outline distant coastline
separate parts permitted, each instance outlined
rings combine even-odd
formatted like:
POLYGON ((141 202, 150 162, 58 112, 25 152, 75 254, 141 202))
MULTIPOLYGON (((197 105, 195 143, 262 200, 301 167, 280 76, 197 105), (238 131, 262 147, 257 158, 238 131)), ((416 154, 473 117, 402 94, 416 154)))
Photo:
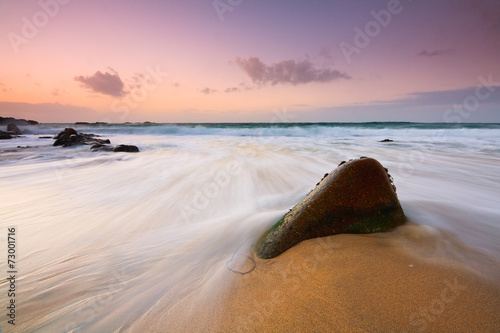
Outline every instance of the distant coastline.
POLYGON ((0 115, 0 125, 7 125, 12 123, 19 126, 36 125, 40 123, 34 120, 18 119, 11 117, 1 117, 0 115))

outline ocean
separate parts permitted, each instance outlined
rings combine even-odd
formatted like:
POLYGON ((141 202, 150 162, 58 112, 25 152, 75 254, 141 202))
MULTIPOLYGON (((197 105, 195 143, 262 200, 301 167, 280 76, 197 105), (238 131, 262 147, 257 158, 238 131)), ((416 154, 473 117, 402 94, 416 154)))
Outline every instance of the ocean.
MULTIPOLYGON (((252 242, 305 196, 325 174, 331 172, 342 161, 367 156, 377 159, 393 176, 400 202, 413 228, 407 237, 420 242, 417 251, 424 256, 452 259, 487 277, 499 280, 500 262, 500 124, 388 123, 369 123, 128 124, 44 124, 26 127, 31 133, 12 140, 0 140, 0 241, 6 249, 8 228, 16 228, 19 319, 18 331, 58 332, 63 331, 101 332, 128 331, 138 319, 145 317, 160 300, 171 299, 173 307, 180 298, 206 286, 207 281, 229 268, 227 263, 251 248, 252 242), (140 153, 91 152, 88 146, 52 147, 53 140, 38 137, 54 135, 66 127, 72 127, 79 132, 94 133, 111 140, 111 144, 132 144, 139 147, 140 153)), ((7 272, 6 262, 1 260, 0 271, 7 272)), ((0 325, 6 327, 7 316, 1 316, 0 325)))

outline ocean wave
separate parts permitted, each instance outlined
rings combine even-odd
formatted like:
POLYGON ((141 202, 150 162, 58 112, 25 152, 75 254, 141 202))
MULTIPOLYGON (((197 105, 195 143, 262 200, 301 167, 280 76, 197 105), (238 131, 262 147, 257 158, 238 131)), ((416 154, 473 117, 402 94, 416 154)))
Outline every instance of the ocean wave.
POLYGON ((405 138, 432 137, 436 138, 445 137, 464 137, 468 138, 483 137, 491 137, 496 138, 500 137, 500 124, 450 124, 440 123, 370 122, 368 123, 205 123, 171 124, 142 123, 138 124, 43 124, 36 126, 31 126, 27 129, 36 134, 54 134, 66 127, 73 127, 78 131, 98 134, 151 135, 181 136, 186 135, 233 136, 257 136, 272 137, 276 136, 291 137, 328 137, 335 138, 358 137, 405 138))

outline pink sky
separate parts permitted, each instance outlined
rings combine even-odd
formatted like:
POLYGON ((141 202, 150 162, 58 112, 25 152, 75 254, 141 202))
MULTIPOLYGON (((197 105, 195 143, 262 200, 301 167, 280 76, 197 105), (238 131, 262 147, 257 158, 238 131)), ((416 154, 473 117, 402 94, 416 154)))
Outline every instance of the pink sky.
POLYGON ((259 1, 255 0, 177 1, 80 1, 58 0, 20 1, 0 1, 0 115, 34 119, 43 122, 101 121, 215 122, 270 121, 275 113, 285 110, 298 121, 447 121, 460 118, 464 122, 500 121, 500 3, 496 1, 450 0, 438 1, 374 1, 359 3, 351 1, 259 1), (466 107, 462 113, 454 105, 466 107))

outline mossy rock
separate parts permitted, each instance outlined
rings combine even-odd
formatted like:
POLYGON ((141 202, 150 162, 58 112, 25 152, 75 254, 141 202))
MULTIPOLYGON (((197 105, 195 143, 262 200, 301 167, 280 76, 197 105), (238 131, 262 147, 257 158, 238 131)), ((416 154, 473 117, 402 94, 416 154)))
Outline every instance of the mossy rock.
POLYGON ((377 160, 370 158, 361 158, 342 163, 331 173, 325 176, 309 194, 280 220, 259 238, 254 247, 255 252, 259 258, 266 259, 274 258, 300 242, 308 239, 346 233, 362 234, 389 231, 406 222, 406 218, 398 199, 392 179, 385 168, 377 160))

